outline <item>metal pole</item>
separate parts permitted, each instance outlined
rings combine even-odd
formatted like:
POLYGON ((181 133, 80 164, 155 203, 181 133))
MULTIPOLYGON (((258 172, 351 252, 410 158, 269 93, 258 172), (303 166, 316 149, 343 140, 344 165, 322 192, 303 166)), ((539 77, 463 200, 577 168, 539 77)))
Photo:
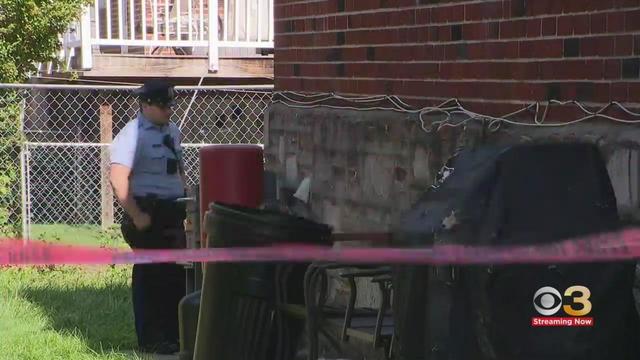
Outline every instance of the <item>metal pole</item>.
POLYGON ((28 146, 25 146, 26 150, 25 157, 25 180, 26 212, 26 232, 27 233, 23 234, 27 242, 31 237, 30 233, 31 227, 31 203, 30 180, 30 150, 28 146))
POLYGON ((28 156, 28 151, 25 144, 21 145, 20 158, 21 180, 21 196, 22 218, 22 238, 25 243, 29 241, 29 232, 28 205, 27 185, 26 160, 26 156, 28 156))
MULTIPOLYGON (((186 246, 187 249, 195 249, 200 248, 200 233, 199 188, 197 184, 187 189, 187 197, 178 199, 178 202, 185 204, 186 216, 185 226, 186 246)), ((186 294, 192 293, 201 289, 202 277, 202 269, 199 263, 195 262, 192 262, 185 264, 186 276, 186 294)))
MULTIPOLYGON (((29 209, 30 205, 29 201, 28 182, 28 160, 29 152, 28 147, 24 141, 20 147, 20 162, 21 184, 21 197, 22 219, 22 234, 23 242, 28 242, 30 238, 30 213, 29 209)), ((19 117, 20 125, 20 132, 21 136, 24 136, 25 132, 24 118, 26 103, 24 96, 21 101, 20 118, 19 117)))
MULTIPOLYGON (((200 189, 199 184, 192 187, 195 207, 195 210, 193 214, 193 231, 195 243, 195 248, 201 248, 201 225, 200 202, 200 189)), ((202 263, 198 262, 194 264, 194 283, 195 281, 194 291, 198 291, 202 289, 203 276, 202 267, 202 263)))

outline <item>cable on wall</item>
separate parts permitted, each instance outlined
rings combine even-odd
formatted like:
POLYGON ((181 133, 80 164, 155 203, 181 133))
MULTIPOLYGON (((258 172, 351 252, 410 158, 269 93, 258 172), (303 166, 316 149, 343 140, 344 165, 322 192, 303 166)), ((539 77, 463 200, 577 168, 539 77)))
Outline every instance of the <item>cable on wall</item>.
POLYGON ((446 127, 457 127, 462 126, 471 121, 488 121, 488 129, 493 132, 498 131, 503 123, 517 126, 538 127, 558 127, 571 125, 597 118, 625 124, 635 124, 640 123, 640 113, 635 112, 619 102, 614 101, 596 110, 590 110, 583 103, 574 100, 568 101, 551 100, 544 104, 537 102, 531 103, 513 112, 499 116, 494 116, 482 114, 466 109, 458 99, 453 98, 445 101, 436 106, 424 107, 419 109, 415 109, 395 95, 357 96, 347 97, 332 93, 305 94, 291 91, 286 92, 275 92, 273 103, 281 103, 289 107, 306 109, 317 108, 326 108, 346 110, 367 111, 379 110, 384 111, 392 111, 411 114, 417 114, 422 128, 425 132, 430 133, 446 127), (562 122, 546 122, 549 111, 553 105, 573 105, 581 111, 583 116, 573 120, 562 122), (624 119, 605 114, 612 108, 619 110, 637 119, 624 119), (513 119, 517 116, 527 112, 533 113, 533 121, 529 122, 513 119), (431 122, 430 126, 426 125, 425 116, 444 116, 444 119, 431 122), (348 105, 334 105, 327 103, 336 100, 344 102, 348 105), (382 101, 391 104, 386 106, 379 106, 382 101))

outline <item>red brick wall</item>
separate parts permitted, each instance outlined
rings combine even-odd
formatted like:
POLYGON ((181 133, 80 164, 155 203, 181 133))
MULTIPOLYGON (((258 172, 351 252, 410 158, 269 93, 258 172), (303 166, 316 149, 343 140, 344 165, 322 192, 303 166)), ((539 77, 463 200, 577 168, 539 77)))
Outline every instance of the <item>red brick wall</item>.
POLYGON ((334 91, 346 94, 396 94, 417 105, 433 104, 454 97, 458 98, 474 110, 495 114, 505 113, 532 101, 543 101, 547 99, 576 100, 599 105, 613 100, 628 103, 640 103, 640 0, 514 0, 492 1, 394 0, 275 0, 276 37, 275 42, 275 82, 277 90, 320 92, 334 91))

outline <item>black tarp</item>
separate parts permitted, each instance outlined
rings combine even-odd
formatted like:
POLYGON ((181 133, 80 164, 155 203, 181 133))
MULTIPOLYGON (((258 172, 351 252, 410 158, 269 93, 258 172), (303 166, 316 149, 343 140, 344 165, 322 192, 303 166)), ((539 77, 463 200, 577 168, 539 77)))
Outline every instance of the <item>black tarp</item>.
MULTIPOLYGON (((489 359, 512 360, 547 359, 637 359, 638 319, 634 306, 632 292, 634 264, 621 262, 596 264, 481 266, 454 267, 396 266, 394 277, 394 315, 396 319, 396 359, 489 359), (586 316, 594 318, 594 327, 539 328, 531 326, 532 317, 539 316, 533 305, 533 294, 542 286, 552 286, 561 292, 573 285, 586 286, 591 292, 589 299, 594 309, 586 316)), ((476 245, 501 245, 546 244, 566 238, 616 229, 619 225, 615 197, 603 159, 595 146, 587 144, 536 144, 463 150, 450 160, 440 173, 438 181, 427 191, 397 226, 394 236, 397 245, 418 247, 440 243, 476 245)), ((561 309, 556 316, 568 316, 561 309)))

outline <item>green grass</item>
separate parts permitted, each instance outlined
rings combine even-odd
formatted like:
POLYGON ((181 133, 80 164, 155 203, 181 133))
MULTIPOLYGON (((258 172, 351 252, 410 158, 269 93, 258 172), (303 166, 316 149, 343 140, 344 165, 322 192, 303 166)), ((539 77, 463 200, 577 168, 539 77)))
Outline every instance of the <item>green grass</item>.
MULTIPOLYGON (((52 359, 93 360, 140 359, 133 351, 136 344, 130 295, 130 266, 81 267, 63 266, 23 267, 0 268, 0 360, 29 360, 52 359)), ((117 226, 104 231, 97 226, 42 225, 33 224, 31 230, 31 240, 80 245, 126 247, 117 226)))
POLYGON ((89 225, 83 225, 75 226, 60 224, 33 224, 31 227, 31 238, 36 239, 50 241, 58 241, 71 244, 98 245, 101 239, 101 230, 99 226, 89 225))
POLYGON ((131 351, 135 346, 135 335, 133 325, 129 285, 130 267, 65 267, 33 267, 13 268, 0 269, 0 359, 69 359, 73 360, 90 359, 106 360, 139 358, 131 351))
POLYGON ((119 226, 113 226, 106 230, 102 230, 100 226, 92 225, 76 225, 54 224, 32 224, 30 238, 36 240, 41 240, 49 242, 70 244, 77 245, 87 245, 117 247, 125 247, 127 246, 122 237, 119 226))

